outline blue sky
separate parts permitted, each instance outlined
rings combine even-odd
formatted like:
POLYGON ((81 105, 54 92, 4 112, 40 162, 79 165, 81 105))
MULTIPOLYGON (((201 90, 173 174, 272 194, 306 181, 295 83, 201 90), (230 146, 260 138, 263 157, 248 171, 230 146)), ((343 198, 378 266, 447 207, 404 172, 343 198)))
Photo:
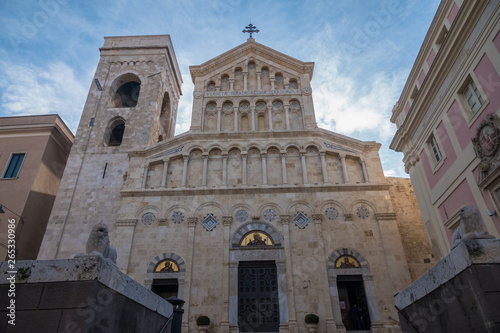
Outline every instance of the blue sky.
POLYGON ((312 85, 316 116, 320 127, 365 141, 376 141, 382 144, 380 155, 386 176, 406 176, 401 160, 403 155, 392 151, 388 148, 397 127, 389 121, 393 105, 398 99, 426 33, 439 4, 439 0, 381 0, 291 1, 197 0, 113 1, 26 0, 26 1, 1 1, 0 42, 0 116, 9 116, 58 113, 75 133, 99 57, 103 36, 170 34, 184 81, 177 122, 176 134, 187 131, 190 123, 193 87, 188 66, 200 64, 246 41, 247 36, 241 32, 250 21, 261 31, 253 37, 260 43, 300 60, 316 62, 312 85))

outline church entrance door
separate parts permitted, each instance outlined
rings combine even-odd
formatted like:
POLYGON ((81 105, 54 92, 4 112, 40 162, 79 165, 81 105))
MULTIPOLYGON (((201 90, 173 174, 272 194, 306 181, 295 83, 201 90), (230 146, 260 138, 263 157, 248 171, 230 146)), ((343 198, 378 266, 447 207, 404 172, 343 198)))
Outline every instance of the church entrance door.
POLYGON ((278 294, 277 271, 276 265, 274 261, 240 261, 238 268, 238 323, 240 332, 279 332, 279 311, 278 294))
POLYGON ((370 330, 370 321, 367 302, 363 284, 362 275, 339 275, 337 278, 337 283, 342 319, 347 331, 354 330, 370 330))

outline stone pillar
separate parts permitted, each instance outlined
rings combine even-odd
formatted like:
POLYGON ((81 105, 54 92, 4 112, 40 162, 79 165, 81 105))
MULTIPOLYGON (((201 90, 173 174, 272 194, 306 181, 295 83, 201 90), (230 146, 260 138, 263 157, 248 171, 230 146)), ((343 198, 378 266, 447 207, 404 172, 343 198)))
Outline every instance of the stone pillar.
POLYGON ((238 130, 238 107, 234 107, 234 132, 237 132, 238 130))
POLYGON ((230 91, 234 91, 234 79, 229 79, 230 85, 229 91, 230 89, 230 91))
POLYGON ((329 292, 331 303, 334 320, 336 324, 336 328, 340 331, 345 331, 345 328, 342 321, 342 318, 339 300, 338 289, 335 275, 330 275, 329 277, 328 275, 329 292))
POLYGON ((262 165, 262 177, 263 185, 267 185, 267 174, 266 157, 266 153, 261 153, 262 165))
POLYGON ((247 85, 248 87, 247 81, 248 83, 248 72, 244 72, 243 74, 244 78, 244 86, 243 90, 246 91, 248 90, 247 85))
POLYGON ((257 80, 257 90, 259 90, 260 92, 261 88, 261 72, 256 72, 257 80))
POLYGON ((225 187, 227 186, 227 154, 222 154, 223 159, 222 172, 222 186, 225 187))
POLYGON ((187 155, 183 155, 184 163, 183 167, 182 182, 182 187, 186 187, 187 180, 187 176, 188 166, 189 156, 187 155))
POLYGON ((255 106, 251 106, 251 131, 255 131, 256 120, 255 117, 255 106))
POLYGON ((233 332, 233 331, 238 332, 238 262, 231 262, 229 265, 229 277, 230 275, 229 284, 229 321, 230 331, 233 332))
POLYGON ((293 264, 291 254, 290 242, 289 229, 289 224, 291 220, 291 216, 287 215, 280 215, 280 220, 282 224, 283 230, 283 244, 285 256, 286 272, 286 279, 287 289, 289 292, 287 296, 289 313, 288 311, 289 319, 289 332, 294 333, 298 332, 296 316, 293 280, 293 264))
POLYGON ((161 185, 162 188, 165 188, 167 183, 168 168, 169 164, 169 160, 168 158, 164 158, 163 161, 163 171, 161 185))
MULTIPOLYGON (((320 290, 325 290, 329 287, 328 280, 327 264, 328 260, 328 254, 325 248, 324 243, 322 226, 323 216, 322 214, 313 214, 312 217, 315 229, 317 242, 318 255, 317 259, 321 260, 320 254, 323 260, 317 268, 317 275, 319 279, 319 286, 318 286, 320 290)), ((326 332, 336 332, 336 328, 335 321, 333 315, 333 310, 329 301, 326 293, 319 293, 320 303, 325 305, 325 310, 327 317, 325 318, 326 328, 326 332)))
POLYGON ((320 156, 322 169, 323 181, 324 184, 328 184, 328 178, 326 162, 325 157, 326 153, 324 152, 320 152, 320 156))
POLYGON ((129 261, 135 229, 138 219, 128 219, 126 220, 119 220, 115 222, 116 230, 113 244, 119 254, 117 258, 117 265, 121 272, 128 274, 129 261))
POLYGON ((141 188, 146 188, 147 178, 149 170, 149 164, 144 167, 144 171, 142 183, 141 188))
POLYGON ((274 78, 270 78, 271 86, 271 90, 274 90, 275 88, 275 78, 273 77, 274 78))
POLYGON ((247 185, 247 154, 241 154, 242 158, 242 185, 247 185))
POLYGON ((363 277, 364 286, 368 309, 371 322, 373 328, 377 327, 382 328, 383 326, 380 317, 377 304, 377 298, 375 292, 375 288, 373 282, 373 275, 364 274, 363 277))
POLYGON ((369 180, 367 171, 365 161, 362 159, 360 159, 359 162, 361 166, 364 179, 365 184, 366 183, 369 183, 369 180))
POLYGON ((286 264, 286 261, 282 260, 276 260, 277 272, 278 292, 279 306, 280 324, 288 324, 289 318, 287 290, 286 264))
POLYGON ((269 122, 268 120, 268 126, 269 126, 268 130, 271 131, 273 130, 272 121, 272 106, 267 106, 269 122))
POLYGON ((287 178, 286 161, 286 153, 281 153, 282 171, 283 184, 287 184, 287 178))
POLYGON ((348 175, 346 166, 345 159, 346 155, 344 154, 339 154, 339 158, 341 162, 342 171, 344 180, 344 183, 349 183, 348 175))
MULTIPOLYGON (((185 261, 186 265, 186 269, 184 277, 186 282, 186 291, 191 291, 191 287, 194 252, 195 242, 195 228, 198 221, 198 217, 187 217, 188 233, 186 243, 186 248, 185 253, 187 253, 187 257, 185 261)), ((189 322, 189 311, 190 307, 187 306, 184 315, 182 319, 182 332, 188 332, 189 322)), ((183 299, 186 305, 190 304, 190 292, 185 292, 183 299)))
POLYGON ((202 186, 205 187, 207 186, 207 182, 208 164, 208 153, 204 153, 202 154, 203 158, 203 171, 202 182, 202 186))
POLYGON ((307 175, 307 168, 305 158, 305 153, 300 153, 301 162, 302 166, 303 182, 305 184, 309 183, 308 182, 307 175))
POLYGON ((222 111, 222 107, 217 107, 217 132, 220 132, 221 130, 221 121, 222 111))
POLYGON ((290 130, 290 126, 289 113, 289 105, 285 105, 284 107, 285 109, 285 113, 286 129, 289 130, 290 130))
POLYGON ((229 270, 229 254, 230 232, 230 227, 233 220, 233 216, 223 216, 222 219, 224 231, 223 240, 223 265, 221 270, 222 272, 222 294, 220 300, 221 304, 220 307, 223 313, 227 314, 227 317, 221 319, 219 332, 224 333, 229 332, 230 319, 229 310, 229 297, 230 293, 229 278, 230 271, 229 270))

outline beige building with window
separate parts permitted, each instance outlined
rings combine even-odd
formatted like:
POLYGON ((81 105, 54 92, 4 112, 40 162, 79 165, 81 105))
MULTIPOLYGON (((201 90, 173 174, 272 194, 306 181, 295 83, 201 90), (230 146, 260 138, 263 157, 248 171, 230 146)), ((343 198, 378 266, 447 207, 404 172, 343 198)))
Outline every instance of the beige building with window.
POLYGON ((73 141, 73 135, 62 120, 56 115, 5 117, 0 119, 0 204, 2 208, 0 212, 0 260, 6 259, 8 247, 8 229, 9 219, 15 219, 15 244, 16 256, 17 260, 36 259, 49 218, 73 141))
POLYGON ((453 231, 459 226, 459 210, 470 203, 480 210, 488 232, 498 237, 500 232, 500 172, 499 165, 500 121, 498 117, 500 108, 500 1, 477 1, 443 0, 433 20, 399 100, 394 108, 391 120, 398 128, 390 148, 404 153, 405 167, 411 178, 435 256, 439 259, 449 253, 453 231))
POLYGON ((183 323, 184 332, 197 332, 195 319, 203 314, 211 317, 211 332, 308 332, 303 317, 313 312, 320 317, 318 332, 342 332, 360 328, 377 332, 399 332, 392 296, 434 264, 409 180, 384 178, 378 153, 380 143, 360 141, 317 127, 310 83, 315 64, 298 60, 258 43, 252 39, 200 65, 190 67, 194 86, 191 128, 188 132, 173 136, 182 81, 169 35, 158 36, 107 37, 83 113, 70 158, 38 259, 67 258, 85 250, 85 242, 94 224, 104 221, 111 229, 111 241, 118 251, 117 265, 124 272, 164 297, 176 295, 186 301, 183 323), (354 304, 359 308, 359 319, 352 315, 354 304))

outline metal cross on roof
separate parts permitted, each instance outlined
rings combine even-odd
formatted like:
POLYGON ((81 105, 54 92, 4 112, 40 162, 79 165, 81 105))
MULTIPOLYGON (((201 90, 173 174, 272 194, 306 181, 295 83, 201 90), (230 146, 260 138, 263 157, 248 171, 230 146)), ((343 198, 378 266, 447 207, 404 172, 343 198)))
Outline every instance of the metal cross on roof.
POLYGON ((260 31, 257 28, 250 23, 248 26, 246 26, 244 30, 241 31, 244 33, 248 33, 250 34, 250 38, 252 38, 252 34, 254 33, 258 33, 260 31))

